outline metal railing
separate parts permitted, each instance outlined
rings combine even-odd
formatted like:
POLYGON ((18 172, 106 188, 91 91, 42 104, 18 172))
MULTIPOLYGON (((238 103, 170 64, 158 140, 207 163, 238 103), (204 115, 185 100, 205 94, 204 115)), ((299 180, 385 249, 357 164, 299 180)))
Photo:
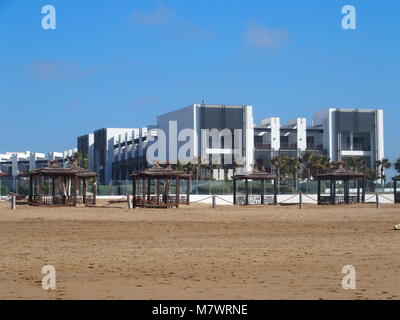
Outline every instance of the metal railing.
POLYGON ((336 204, 352 204, 361 202, 362 200, 361 196, 359 197, 360 201, 358 201, 358 197, 356 196, 321 196, 320 198, 320 202, 322 203, 331 204, 335 203, 336 204))

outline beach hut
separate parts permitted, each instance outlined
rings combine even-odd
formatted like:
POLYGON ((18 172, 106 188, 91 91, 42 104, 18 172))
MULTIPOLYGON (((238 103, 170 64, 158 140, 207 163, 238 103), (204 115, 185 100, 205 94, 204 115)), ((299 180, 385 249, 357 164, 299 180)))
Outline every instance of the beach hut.
POLYGON ((396 203, 400 203, 400 194, 397 189, 397 182, 400 181, 400 176, 397 176, 392 178, 394 187, 394 202, 396 203))
POLYGON ((87 169, 79 167, 76 160, 72 159, 70 167, 60 167, 56 161, 52 161, 50 166, 40 168, 28 173, 30 178, 29 187, 29 201, 31 205, 46 206, 77 206, 78 204, 85 204, 96 205, 96 200, 97 174, 87 169), (92 186, 92 192, 87 191, 90 183, 92 186))
POLYGON ((356 203, 365 202, 365 186, 366 176, 364 173, 351 170, 348 170, 343 168, 339 168, 330 172, 316 175, 318 182, 318 204, 351 204, 356 203), (330 191, 330 195, 321 195, 321 185, 322 181, 329 181, 330 191), (350 184, 352 180, 356 183, 357 195, 350 195, 350 184), (337 195, 337 182, 343 182, 343 195, 337 195))
POLYGON ((179 170, 175 170, 169 165, 162 167, 157 163, 150 168, 131 174, 133 185, 133 208, 140 207, 167 208, 175 207, 178 208, 180 203, 188 205, 190 204, 190 184, 191 176, 179 170), (186 180, 186 195, 180 195, 180 180, 186 180), (151 194, 151 187, 152 183, 154 184, 155 194, 151 194), (171 190, 174 186, 176 192, 171 194, 171 190), (141 191, 138 192, 139 187, 141 187, 141 191), (176 184, 173 186, 173 181, 176 184))
POLYGON ((240 174, 232 176, 233 182, 233 201, 234 205, 238 204, 249 205, 261 205, 268 204, 268 201, 266 201, 265 189, 265 185, 266 181, 273 181, 273 203, 277 206, 278 181, 278 177, 274 175, 267 173, 262 167, 254 166, 253 170, 247 174, 240 174), (261 181, 261 191, 259 195, 249 195, 249 181, 261 181), (237 195, 237 189, 238 181, 244 181, 244 195, 237 195))

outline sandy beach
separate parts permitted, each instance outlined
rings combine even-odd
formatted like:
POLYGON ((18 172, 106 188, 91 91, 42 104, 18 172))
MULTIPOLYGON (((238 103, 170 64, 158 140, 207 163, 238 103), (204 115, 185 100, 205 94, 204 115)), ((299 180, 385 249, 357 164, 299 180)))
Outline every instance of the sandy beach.
POLYGON ((340 207, 318 207, 310 204, 301 210, 296 206, 268 207, 244 207, 221 206, 214 210, 208 205, 197 204, 169 210, 139 209, 129 211, 125 203, 109 205, 105 208, 46 208, 18 206, 16 211, 9 210, 9 203, 2 202, 0 208, 0 299, 400 299, 400 231, 393 230, 393 226, 400 222, 400 206, 386 205, 377 210, 373 205, 360 205, 340 207), (53 265, 56 270, 57 289, 50 291, 43 290, 41 268, 45 265, 53 265), (341 272, 344 265, 353 265, 356 269, 357 289, 343 290, 341 284, 343 276, 341 272))

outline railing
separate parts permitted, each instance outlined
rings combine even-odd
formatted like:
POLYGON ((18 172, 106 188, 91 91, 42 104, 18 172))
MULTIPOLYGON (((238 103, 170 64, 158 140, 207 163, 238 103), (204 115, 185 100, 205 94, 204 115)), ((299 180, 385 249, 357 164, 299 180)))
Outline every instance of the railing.
MULTIPOLYGON (((136 206, 140 207, 155 208, 155 207, 168 208, 174 207, 176 204, 176 196, 168 196, 164 197, 161 193, 157 201, 157 195, 152 195, 151 194, 150 199, 145 199, 141 196, 135 196, 136 202, 136 206)), ((180 195, 179 198, 179 204, 186 204, 187 202, 187 196, 185 195, 180 195)))
MULTIPOLYGON (((248 198, 248 204, 251 205, 260 205, 262 201, 261 200, 262 195, 249 195, 248 198)), ((245 205, 246 203, 246 196, 244 195, 237 195, 236 198, 236 203, 240 205, 245 205)), ((270 204, 274 203, 274 196, 264 195, 264 204, 270 204)))
POLYGON ((308 143, 306 149, 309 150, 323 150, 323 145, 321 144, 316 144, 308 143))
POLYGON ((286 143, 281 143, 280 148, 281 149, 288 149, 293 150, 291 149, 296 150, 297 148, 297 143, 290 144, 286 143))
POLYGON ((256 142, 255 144, 255 148, 258 149, 271 149, 271 144, 267 144, 259 143, 256 142))
POLYGON ((370 145, 362 144, 356 143, 358 144, 353 144, 352 148, 351 145, 347 144, 343 144, 342 146, 342 150, 345 151, 371 151, 371 147, 370 145))
MULTIPOLYGON (((323 204, 351 204, 358 203, 358 197, 356 196, 334 196, 336 197, 330 196, 321 196, 320 198, 320 202, 323 204)), ((360 196, 360 203, 361 201, 361 194, 360 196)))
MULTIPOLYGON (((74 206, 75 202, 75 196, 64 196, 58 195, 54 197, 52 196, 43 196, 35 195, 28 200, 33 204, 44 206, 74 206)), ((76 203, 79 204, 86 204, 90 205, 93 204, 93 198, 90 194, 85 197, 81 196, 76 196, 76 203)))

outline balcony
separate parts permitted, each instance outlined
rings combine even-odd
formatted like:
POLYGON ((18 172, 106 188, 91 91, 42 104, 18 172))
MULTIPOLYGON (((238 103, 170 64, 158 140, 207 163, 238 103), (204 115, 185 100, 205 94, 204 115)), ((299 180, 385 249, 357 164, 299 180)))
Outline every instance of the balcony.
POLYGON ((321 144, 307 143, 307 145, 306 149, 309 150, 316 150, 320 151, 323 150, 323 145, 321 144))
POLYGON ((292 143, 292 144, 281 142, 281 144, 280 149, 293 150, 297 150, 297 143, 292 143))
POLYGON ((351 145, 346 143, 342 145, 342 150, 345 151, 371 151, 371 146, 369 145, 359 143, 353 144, 352 148, 351 145))
POLYGON ((266 150, 271 149, 271 144, 267 144, 269 143, 265 144, 265 143, 255 142, 255 148, 258 149, 262 149, 266 150))

